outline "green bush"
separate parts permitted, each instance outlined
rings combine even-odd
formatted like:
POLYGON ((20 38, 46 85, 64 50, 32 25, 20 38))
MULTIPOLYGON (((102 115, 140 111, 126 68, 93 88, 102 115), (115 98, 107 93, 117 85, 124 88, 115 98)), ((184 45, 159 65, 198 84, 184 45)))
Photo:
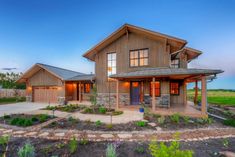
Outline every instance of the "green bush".
POLYGON ((39 120, 41 123, 47 121, 48 120, 50 116, 46 114, 40 114, 39 116, 39 120))
POLYGON ((79 121, 71 116, 68 118, 68 121, 72 123, 77 123, 75 122, 79 121))
POLYGON ((123 111, 114 111, 113 113, 112 111, 112 115, 115 115, 113 116, 118 115, 119 115, 123 114, 123 111))
POLYGON ((191 119, 187 116, 183 116, 183 119, 186 124, 190 123, 189 122, 189 119, 191 119))
POLYGON ((111 124, 107 124, 106 127, 108 129, 112 129, 113 127, 113 125, 111 124))
POLYGON ((108 144, 106 150, 106 157, 117 157, 116 149, 113 144, 108 144))
POLYGON ((32 120, 31 119, 23 118, 17 118, 19 117, 12 119, 10 123, 12 125, 20 126, 24 126, 24 127, 33 125, 32 120))
POLYGON ((175 123, 179 123, 180 119, 180 114, 176 113, 170 116, 171 121, 175 123))
POLYGON ((31 118, 32 122, 36 122, 40 120, 36 117, 33 117, 31 118))
POLYGON ((17 153, 19 157, 34 157, 35 155, 35 150, 34 146, 29 143, 26 143, 24 146, 19 149, 18 153, 17 153))
POLYGON ((105 107, 99 107, 99 113, 104 114, 108 111, 107 110, 105 107))
POLYGON ((10 119, 12 117, 10 115, 6 115, 4 114, 3 118, 6 119, 10 119))
POLYGON ((213 123, 213 119, 209 118, 198 118, 196 121, 197 123, 202 124, 209 124, 213 123))
POLYGON ((165 120, 165 118, 166 117, 162 116, 158 118, 157 117, 157 122, 160 124, 164 124, 165 120))
POLYGON ((225 125, 235 127, 235 120, 233 119, 226 119, 228 120, 224 120, 223 123, 225 125))
POLYGON ((102 124, 103 123, 99 120, 98 119, 95 123, 96 126, 101 126, 102 124))
POLYGON ((6 136, 1 136, 0 139, 0 145, 5 148, 9 141, 9 136, 5 135, 6 136))
POLYGON ((139 121, 135 123, 137 124, 136 125, 140 127, 145 127, 147 125, 145 121, 139 121))
POLYGON ((69 142, 69 146, 68 144, 69 148, 69 150, 71 154, 75 153, 77 149, 78 145, 78 142, 74 136, 69 142))
POLYGON ((56 110, 56 106, 52 106, 48 105, 46 108, 46 110, 56 110))
POLYGON ((88 107, 84 109, 84 113, 93 113, 93 110, 90 108, 88 107))

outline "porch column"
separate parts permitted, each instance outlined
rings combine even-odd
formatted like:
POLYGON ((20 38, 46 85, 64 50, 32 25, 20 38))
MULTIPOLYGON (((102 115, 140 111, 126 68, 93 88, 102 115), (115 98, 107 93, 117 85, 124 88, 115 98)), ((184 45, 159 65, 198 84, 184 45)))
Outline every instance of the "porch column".
POLYGON ((155 79, 153 76, 152 81, 152 109, 154 112, 156 108, 155 95, 155 79))
POLYGON ((195 90, 194 103, 196 105, 198 101, 198 81, 196 79, 195 84, 195 90))
POLYGON ((206 115, 207 111, 207 87, 206 76, 202 76, 201 81, 201 109, 202 113, 205 113, 206 115))
POLYGON ((118 110, 119 106, 119 80, 116 80, 116 110, 118 110))
POLYGON ((81 82, 79 82, 79 102, 81 102, 81 82))
POLYGON ((188 82, 184 81, 184 87, 183 85, 184 91, 184 105, 187 106, 187 83, 188 82))

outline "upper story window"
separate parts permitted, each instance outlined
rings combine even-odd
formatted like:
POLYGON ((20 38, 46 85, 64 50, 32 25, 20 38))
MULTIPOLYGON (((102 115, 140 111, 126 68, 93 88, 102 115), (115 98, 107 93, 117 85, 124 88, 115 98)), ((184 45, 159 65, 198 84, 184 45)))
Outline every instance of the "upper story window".
POLYGON ((172 60, 171 61, 171 67, 174 68, 179 68, 180 67, 179 64, 180 63, 179 59, 174 59, 172 60))
POLYGON ((130 56, 129 54, 130 58, 130 67, 145 66, 147 66, 149 63, 149 54, 148 49, 142 49, 138 50, 131 50, 130 52, 130 56))
POLYGON ((108 53, 107 56, 107 64, 108 62, 107 67, 107 75, 109 76, 115 74, 116 74, 116 53, 115 52, 113 53, 108 53))

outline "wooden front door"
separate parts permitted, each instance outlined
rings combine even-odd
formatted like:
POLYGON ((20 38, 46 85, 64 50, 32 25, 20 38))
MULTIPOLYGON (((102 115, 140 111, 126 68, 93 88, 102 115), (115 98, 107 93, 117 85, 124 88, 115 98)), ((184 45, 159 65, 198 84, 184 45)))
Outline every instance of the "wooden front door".
POLYGON ((140 101, 140 82, 131 82, 131 84, 130 89, 131 87, 130 92, 131 96, 130 94, 131 98, 131 105, 139 105, 140 101))

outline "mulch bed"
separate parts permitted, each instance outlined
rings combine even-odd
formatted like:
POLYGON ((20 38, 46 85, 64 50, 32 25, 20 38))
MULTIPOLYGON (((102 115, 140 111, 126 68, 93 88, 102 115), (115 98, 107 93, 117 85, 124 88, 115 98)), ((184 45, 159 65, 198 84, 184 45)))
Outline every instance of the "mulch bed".
POLYGON ((156 130, 156 128, 148 125, 147 124, 146 122, 146 126, 142 127, 136 125, 136 122, 132 122, 123 124, 113 124, 111 128, 106 124, 103 124, 103 123, 99 126, 96 125, 96 123, 88 121, 82 121, 75 119, 70 120, 68 119, 64 119, 57 122, 54 122, 45 127, 47 128, 60 129, 70 128, 68 129, 84 130, 101 131, 134 131, 151 130, 156 130))
POLYGON ((69 104, 71 105, 65 105, 51 106, 46 106, 48 107, 41 109, 44 110, 55 110, 59 111, 72 113, 75 112, 83 110, 85 108, 87 108, 83 105, 69 104))
MULTIPOLYGON (((44 114, 35 115, 23 114, 12 114, 10 115, 6 115, 2 117, 0 117, 0 123, 2 124, 13 125, 15 124, 11 124, 12 120, 18 118, 27 120, 31 121, 32 124, 28 126, 31 126, 43 123, 50 120, 54 118, 55 118, 57 117, 52 117, 52 116, 44 114)), ((27 126, 23 126, 23 124, 21 125, 14 125, 17 126, 25 127, 27 126)))
MULTIPOLYGON (((67 157, 75 157, 79 156, 86 157, 100 157, 105 156, 105 151, 108 143, 114 143, 117 147, 117 153, 119 157, 140 157, 144 156, 146 157, 150 157, 148 149, 148 142, 89 142, 85 145, 81 145, 79 144, 77 149, 74 154, 70 154, 68 145, 68 141, 58 140, 52 140, 36 138, 11 138, 8 148, 7 156, 12 157, 18 157, 17 153, 20 147, 22 147, 26 141, 29 141, 35 148, 36 157, 60 156, 67 157), (141 153, 136 151, 136 148, 143 148, 144 152, 141 153)), ((181 146, 179 147, 182 149, 189 149, 194 151, 194 157, 212 157, 210 156, 218 157, 220 151, 228 150, 234 152, 235 152, 235 147, 233 147, 235 144, 235 138, 228 138, 229 148, 224 147, 223 143, 223 139, 213 139, 204 141, 184 142, 180 142, 181 146)), ((0 155, 2 152, 2 146, 0 146, 0 155)))

